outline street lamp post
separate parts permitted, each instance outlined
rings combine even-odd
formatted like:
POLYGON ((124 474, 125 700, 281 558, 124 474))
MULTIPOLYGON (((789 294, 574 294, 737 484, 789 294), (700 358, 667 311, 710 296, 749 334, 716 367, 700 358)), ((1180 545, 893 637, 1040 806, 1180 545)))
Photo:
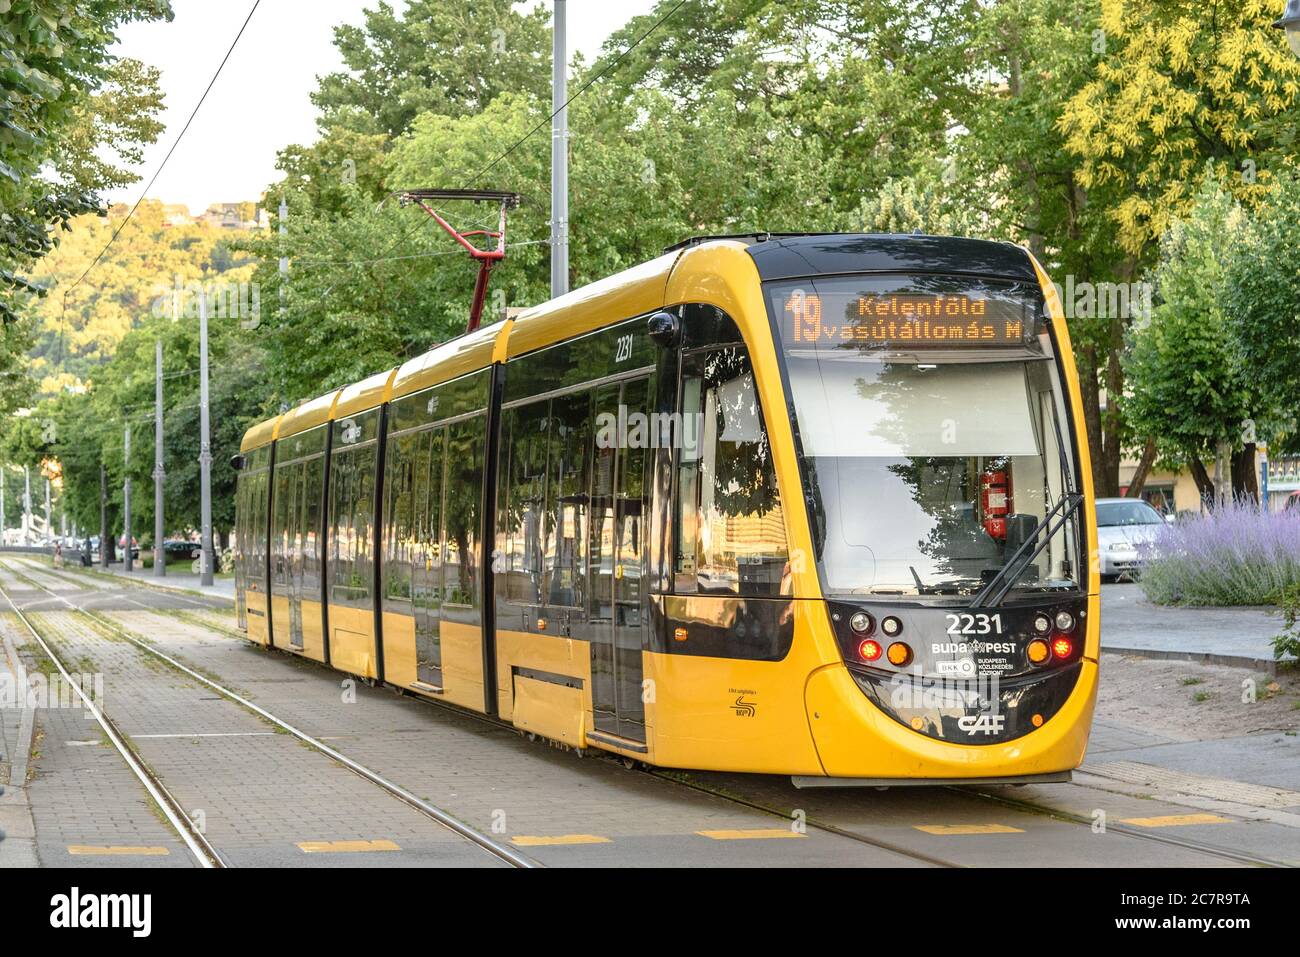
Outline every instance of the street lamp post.
POLYGON ((131 428, 129 420, 124 428, 124 468, 125 474, 123 490, 123 515, 125 548, 124 557, 124 572, 129 574, 133 571, 132 550, 131 504, 132 482, 129 471, 130 465, 131 443, 131 428))
POLYGON ((553 14, 553 49, 552 188, 551 245, 550 254, 552 299, 569 292, 568 151, 567 84, 567 0, 555 0, 553 14))
POLYGON ((163 348, 161 339, 156 339, 155 411, 155 462, 154 475, 155 485, 154 558, 154 577, 164 577, 166 573, 164 530, 164 486, 165 480, 163 422, 163 348))
POLYGON ((24 472, 23 517, 23 545, 28 547, 31 543, 32 523, 31 488, 30 479, 30 467, 25 465, 24 472))
POLYGON ((1300 0, 1290 0, 1282 16, 1272 26, 1285 31, 1289 45, 1296 56, 1300 58, 1300 0))
POLYGON ((209 414, 209 384, 208 325, 206 297, 205 292, 201 290, 199 296, 200 344, 200 477, 201 503, 200 586, 211 587, 214 583, 214 567, 211 492, 211 448, 209 414))

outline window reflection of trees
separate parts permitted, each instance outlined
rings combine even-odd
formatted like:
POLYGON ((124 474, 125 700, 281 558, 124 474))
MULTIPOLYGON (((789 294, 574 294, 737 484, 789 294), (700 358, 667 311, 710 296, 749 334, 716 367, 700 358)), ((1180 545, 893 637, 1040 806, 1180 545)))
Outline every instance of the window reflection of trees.
POLYGON ((768 439, 748 354, 743 346, 727 346, 684 357, 682 416, 700 415, 703 420, 696 434, 696 447, 679 450, 677 555, 675 566, 677 590, 776 596, 788 582, 787 552, 783 513, 768 439))

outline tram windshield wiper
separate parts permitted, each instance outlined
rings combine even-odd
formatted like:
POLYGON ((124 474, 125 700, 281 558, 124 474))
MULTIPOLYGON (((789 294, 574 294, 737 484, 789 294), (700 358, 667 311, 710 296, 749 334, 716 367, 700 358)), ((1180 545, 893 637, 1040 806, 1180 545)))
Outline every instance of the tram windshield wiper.
POLYGON ((970 608, 995 607, 1001 603, 1022 571, 1033 562, 1056 534, 1083 503, 1084 495, 1077 493, 1066 493, 1025 538, 1021 544, 1008 560, 971 600, 970 608), (1031 544, 1036 546, 1029 552, 1031 544), (1043 536, 1044 529, 1048 533, 1043 536))

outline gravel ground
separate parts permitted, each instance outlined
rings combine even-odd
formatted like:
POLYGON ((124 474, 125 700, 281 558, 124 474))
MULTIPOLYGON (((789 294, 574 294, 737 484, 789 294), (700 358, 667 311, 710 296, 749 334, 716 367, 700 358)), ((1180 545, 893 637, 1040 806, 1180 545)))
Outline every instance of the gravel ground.
POLYGON ((1276 677, 1248 669, 1102 653, 1097 719, 1144 729, 1180 741, 1203 740, 1234 737, 1257 732, 1280 731, 1295 734, 1300 730, 1300 671, 1294 668, 1280 671, 1276 677), (1254 700, 1248 701, 1250 688, 1247 682, 1253 682, 1254 700))

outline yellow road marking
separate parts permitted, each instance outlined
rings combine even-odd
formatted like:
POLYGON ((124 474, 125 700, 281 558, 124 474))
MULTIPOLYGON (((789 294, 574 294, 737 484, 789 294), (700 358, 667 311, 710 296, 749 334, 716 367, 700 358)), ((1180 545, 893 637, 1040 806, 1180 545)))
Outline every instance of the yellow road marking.
POLYGON ((914 825, 914 828, 923 832, 936 835, 969 835, 992 834, 1024 833, 1023 829, 1001 824, 960 824, 956 825, 914 825))
POLYGON ((588 844, 611 843, 610 839, 606 837, 586 834, 569 834, 571 835, 539 836, 516 836, 511 838, 511 843, 517 846, 543 846, 588 844))
POLYGON ((1208 813, 1196 813, 1153 817, 1121 819, 1121 823, 1150 828, 1204 824, 1231 823, 1231 819, 1208 813))
POLYGON ((168 848, 161 846, 106 846, 84 845, 68 845, 68 854, 80 856, 166 856, 170 853, 168 848))
POLYGON ((306 841, 298 843, 298 847, 306 853, 353 852, 384 851, 399 851, 400 847, 394 841, 383 839, 375 840, 306 841))
POLYGON ((695 833, 716 840, 774 839, 787 838, 801 838, 807 835, 786 828, 768 829, 717 830, 699 831, 695 833))

